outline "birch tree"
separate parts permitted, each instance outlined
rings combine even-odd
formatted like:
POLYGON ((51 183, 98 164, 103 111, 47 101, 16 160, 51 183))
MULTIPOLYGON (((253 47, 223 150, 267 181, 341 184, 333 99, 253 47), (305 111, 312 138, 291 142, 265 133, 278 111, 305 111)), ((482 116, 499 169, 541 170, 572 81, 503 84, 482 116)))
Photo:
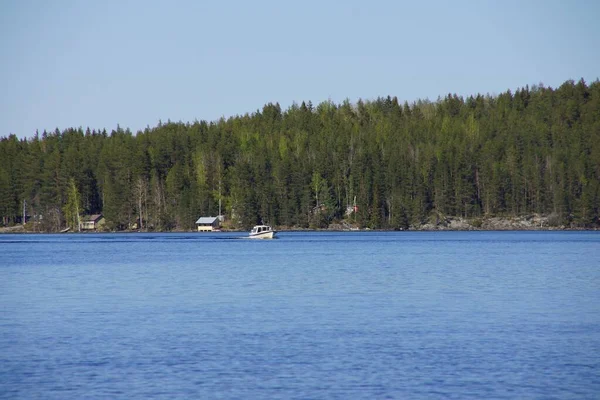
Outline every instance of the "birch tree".
POLYGON ((67 226, 74 230, 80 231, 81 227, 80 212, 82 208, 81 203, 81 197, 79 191, 76 186, 74 178, 70 178, 68 183, 67 192, 67 201, 63 208, 67 226))

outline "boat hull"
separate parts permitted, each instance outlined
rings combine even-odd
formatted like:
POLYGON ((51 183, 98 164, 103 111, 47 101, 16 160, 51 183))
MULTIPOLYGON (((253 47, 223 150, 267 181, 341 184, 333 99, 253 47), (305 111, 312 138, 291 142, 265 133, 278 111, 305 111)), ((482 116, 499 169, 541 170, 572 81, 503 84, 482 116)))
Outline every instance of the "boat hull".
POLYGON ((263 232, 255 234, 251 234, 250 233, 249 238, 254 239, 273 239, 275 235, 275 232, 273 231, 269 231, 267 232, 263 232))

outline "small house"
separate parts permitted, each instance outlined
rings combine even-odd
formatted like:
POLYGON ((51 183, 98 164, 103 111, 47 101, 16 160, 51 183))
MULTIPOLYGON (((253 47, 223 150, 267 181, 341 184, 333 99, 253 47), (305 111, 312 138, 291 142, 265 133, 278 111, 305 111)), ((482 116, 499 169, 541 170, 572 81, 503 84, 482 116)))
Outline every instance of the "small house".
POLYGON ((196 222, 197 228, 199 232, 208 232, 218 230, 220 227, 220 222, 219 217, 200 217, 196 222))
POLYGON ((101 226, 104 224, 104 218, 102 214, 93 214, 95 215, 90 215, 85 217, 81 223, 81 229, 84 230, 96 230, 101 226))

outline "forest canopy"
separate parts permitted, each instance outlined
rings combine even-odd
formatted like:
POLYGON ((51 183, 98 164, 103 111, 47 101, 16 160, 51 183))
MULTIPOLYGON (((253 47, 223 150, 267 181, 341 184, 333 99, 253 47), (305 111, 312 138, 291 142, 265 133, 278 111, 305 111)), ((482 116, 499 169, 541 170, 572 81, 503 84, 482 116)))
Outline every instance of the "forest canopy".
POLYGON ((424 223, 432 214, 470 218, 489 216, 511 217, 532 214, 553 215, 558 224, 581 227, 600 226, 600 82, 569 81, 554 89, 540 84, 494 95, 473 95, 465 98, 452 93, 432 101, 400 102, 394 97, 337 104, 327 100, 314 107, 311 102, 295 104, 283 111, 278 103, 270 103, 253 113, 212 122, 205 121, 160 123, 135 134, 118 126, 112 131, 75 128, 45 132, 23 140, 13 135, 0 138, 0 225, 9 226, 22 222, 23 209, 42 231, 58 231, 78 223, 79 216, 103 213, 108 229, 191 230, 198 216, 218 215, 219 207, 234 227, 245 228, 262 221, 279 227, 318 228, 346 219, 363 228, 404 229, 424 223))

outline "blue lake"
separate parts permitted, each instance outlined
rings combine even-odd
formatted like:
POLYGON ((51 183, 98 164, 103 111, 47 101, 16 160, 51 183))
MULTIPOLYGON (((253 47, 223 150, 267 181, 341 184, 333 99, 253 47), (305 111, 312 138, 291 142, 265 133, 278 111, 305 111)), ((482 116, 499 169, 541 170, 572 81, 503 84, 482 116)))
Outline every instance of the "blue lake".
POLYGON ((282 232, 277 240, 246 240, 243 234, 116 234, 0 235, 0 398, 13 399, 388 399, 574 399, 600 399, 600 232, 282 232))

